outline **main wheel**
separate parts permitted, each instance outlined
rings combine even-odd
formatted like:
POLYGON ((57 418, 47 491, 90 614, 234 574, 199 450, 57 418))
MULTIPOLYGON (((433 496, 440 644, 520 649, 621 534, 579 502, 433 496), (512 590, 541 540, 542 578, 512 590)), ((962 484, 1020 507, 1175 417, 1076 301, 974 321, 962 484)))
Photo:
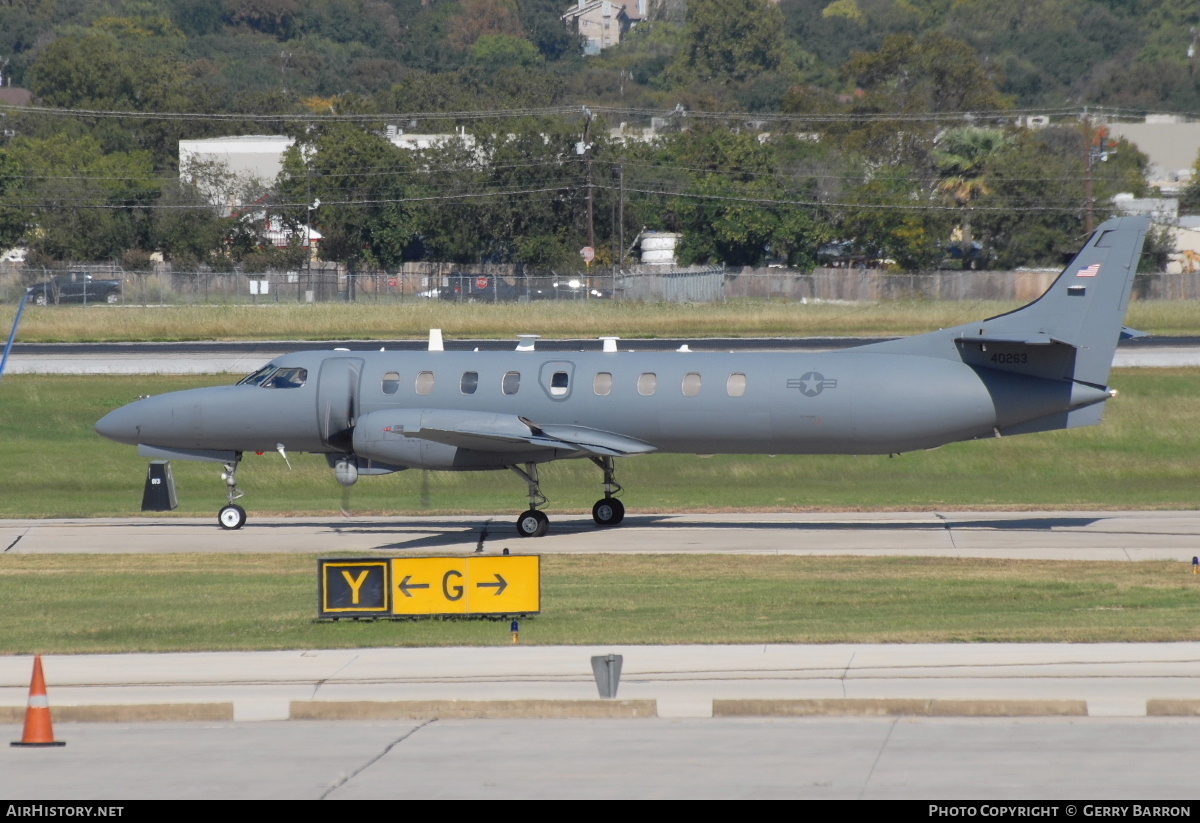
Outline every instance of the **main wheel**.
POLYGON ((220 510, 218 517, 218 522, 222 529, 229 530, 236 530, 241 528, 245 524, 247 517, 245 510, 241 506, 234 504, 230 504, 220 510))
POLYGON ((541 537, 547 533, 549 526, 548 517, 543 513, 536 510, 529 510, 520 515, 516 523, 518 534, 523 537, 541 537))
POLYGON ((598 526, 605 527, 616 526, 622 521, 625 514, 624 505, 617 498, 605 498, 596 502, 592 510, 593 519, 598 526))

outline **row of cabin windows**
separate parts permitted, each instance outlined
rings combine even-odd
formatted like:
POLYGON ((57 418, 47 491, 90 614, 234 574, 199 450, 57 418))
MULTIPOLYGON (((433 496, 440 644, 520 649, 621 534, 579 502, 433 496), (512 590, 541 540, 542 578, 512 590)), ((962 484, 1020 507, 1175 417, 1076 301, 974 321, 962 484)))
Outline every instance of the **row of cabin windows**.
MULTIPOLYGON (((643 396, 653 396, 659 387, 657 373, 647 372, 640 375, 637 382, 638 393, 643 396)), ((732 373, 726 381, 726 394, 731 397, 742 397, 746 390, 746 376, 742 373, 732 373)), ((435 376, 433 371, 423 371, 416 374, 415 389, 417 395, 428 395, 432 393, 435 385, 435 376)), ((552 373, 549 390, 553 396, 565 396, 569 389, 569 374, 564 371, 552 373)), ((593 393, 598 396, 610 395, 613 385, 613 375, 607 372, 598 372, 593 379, 593 393)), ((690 397, 699 395, 702 387, 702 376, 694 372, 685 374, 682 381, 682 394, 690 397)), ((479 374, 471 370, 460 376, 460 392, 465 395, 473 395, 479 387, 479 374)), ((516 395, 520 387, 521 372, 509 371, 503 376, 501 387, 504 395, 516 395)), ((400 388, 400 376, 398 372, 388 372, 383 375, 381 386, 384 395, 395 395, 400 388)))

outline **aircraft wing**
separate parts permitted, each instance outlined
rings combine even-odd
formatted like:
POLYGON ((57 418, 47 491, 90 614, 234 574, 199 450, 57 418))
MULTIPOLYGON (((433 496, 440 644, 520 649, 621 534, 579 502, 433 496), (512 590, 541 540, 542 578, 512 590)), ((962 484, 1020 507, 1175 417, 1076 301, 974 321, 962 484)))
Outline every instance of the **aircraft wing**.
MULTIPOLYGON (((553 424, 542 426, 521 416, 469 411, 434 409, 409 409, 401 412, 387 412, 390 422, 383 428, 386 432, 472 450, 493 452, 526 451, 531 447, 563 451, 574 451, 584 455, 615 457, 654 452, 657 447, 643 441, 615 433, 575 425, 553 424)), ((375 418, 382 413, 377 412, 368 416, 375 418)))

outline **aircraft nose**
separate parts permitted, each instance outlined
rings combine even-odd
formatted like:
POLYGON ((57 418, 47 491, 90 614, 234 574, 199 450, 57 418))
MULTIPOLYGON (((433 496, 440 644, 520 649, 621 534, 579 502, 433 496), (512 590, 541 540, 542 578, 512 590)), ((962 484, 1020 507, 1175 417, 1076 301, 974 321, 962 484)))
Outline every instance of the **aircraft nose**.
POLYGON ((95 431, 100 435, 108 439, 123 443, 135 445, 138 443, 140 426, 138 420, 140 415, 132 409, 135 404, 131 404, 119 408, 107 414, 95 424, 95 431))

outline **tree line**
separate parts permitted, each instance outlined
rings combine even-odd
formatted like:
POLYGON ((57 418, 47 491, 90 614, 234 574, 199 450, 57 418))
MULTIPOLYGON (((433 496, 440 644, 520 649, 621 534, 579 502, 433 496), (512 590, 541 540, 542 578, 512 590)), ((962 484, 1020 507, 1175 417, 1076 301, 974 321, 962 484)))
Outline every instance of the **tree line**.
MULTIPOLYGON (((1115 192, 1145 193, 1145 158, 1131 145, 1098 144, 1100 131, 1075 110, 1058 110, 1050 128, 1019 128, 1020 98, 988 50, 1027 41, 983 36, 1001 24, 1033 37, 1008 9, 988 0, 970 4, 844 0, 816 5, 796 0, 697 0, 657 3, 655 18, 633 30, 625 44, 587 62, 559 19, 559 3, 507 0, 341 0, 174 0, 162 6, 128 0, 64 5, 62 0, 0 1, 0 47, 18 31, 34 34, 53 12, 95 9, 27 55, 19 70, 42 107, 0 107, 6 140, 0 147, 0 246, 27 245, 40 261, 119 259, 136 268, 157 251, 180 266, 264 268, 300 259, 304 250, 266 243, 260 213, 295 229, 309 222, 323 234, 323 256, 355 266, 390 267, 407 260, 511 262, 560 270, 581 266, 579 248, 594 245, 599 263, 620 262, 641 230, 681 232, 680 262, 756 265, 771 260, 807 269, 826 258, 885 260, 899 268, 920 270, 953 258, 963 265, 1054 265, 1108 211, 1115 192), (266 132, 291 135, 296 141, 277 180, 240 181, 214 167, 177 168, 179 139, 266 132), (383 136, 387 126, 459 136, 419 151, 398 149, 383 136), (260 70, 235 79, 253 54, 264 58, 260 70), (652 141, 639 138, 653 115, 658 129, 652 141), (213 188, 226 192, 220 207, 210 201, 213 188), (569 101, 595 100, 589 111, 569 101)), ((1102 37, 1134 13, 1118 3, 1062 2, 1054 8, 1082 32, 1058 45, 1102 37)), ((1159 16, 1176 23, 1185 10, 1165 3, 1159 16)))

